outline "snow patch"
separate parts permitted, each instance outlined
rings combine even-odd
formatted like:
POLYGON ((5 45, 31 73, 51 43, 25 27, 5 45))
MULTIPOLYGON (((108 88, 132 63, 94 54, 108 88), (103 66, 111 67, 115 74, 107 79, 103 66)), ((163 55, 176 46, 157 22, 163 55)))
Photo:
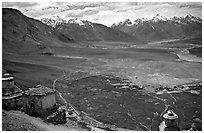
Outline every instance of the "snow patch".
POLYGON ((67 22, 70 23, 72 23, 80 25, 85 25, 80 19, 76 18, 75 19, 71 19, 67 22))
POLYGON ((154 17, 153 17, 152 21, 154 22, 163 21, 167 21, 167 18, 163 16, 161 16, 158 14, 154 17))
POLYGON ((151 28, 155 30, 154 26, 150 26, 153 27, 151 28))

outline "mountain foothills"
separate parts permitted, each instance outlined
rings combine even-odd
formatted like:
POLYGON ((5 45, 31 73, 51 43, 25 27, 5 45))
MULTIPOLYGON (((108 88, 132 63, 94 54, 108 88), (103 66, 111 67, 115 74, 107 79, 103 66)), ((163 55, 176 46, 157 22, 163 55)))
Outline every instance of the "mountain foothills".
POLYGON ((182 38, 191 37, 201 37, 202 35, 202 19, 198 17, 195 17, 191 15, 188 15, 184 17, 179 17, 173 16, 175 17, 167 19, 163 16, 156 14, 153 18, 148 20, 147 18, 137 19, 133 22, 132 22, 128 19, 127 19, 123 22, 121 22, 117 24, 114 24, 110 27, 124 32, 125 32, 139 39, 140 40, 144 40, 148 41, 164 39, 182 38))

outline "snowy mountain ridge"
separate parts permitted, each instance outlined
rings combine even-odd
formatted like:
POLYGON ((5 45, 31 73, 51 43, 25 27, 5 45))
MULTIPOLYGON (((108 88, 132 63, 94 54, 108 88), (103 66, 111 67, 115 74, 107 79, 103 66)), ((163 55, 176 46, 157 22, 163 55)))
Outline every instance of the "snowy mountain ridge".
POLYGON ((54 27, 58 26, 56 25, 65 24, 75 24, 80 26, 84 26, 88 24, 88 25, 92 25, 92 23, 88 21, 84 20, 80 20, 79 18, 74 18, 66 20, 68 19, 62 19, 61 17, 57 16, 54 16, 50 17, 42 18, 41 21, 42 22, 47 25, 54 27))
POLYGON ((130 26, 139 24, 147 22, 157 22, 161 21, 166 22, 171 22, 184 24, 191 23, 202 23, 202 19, 201 18, 190 15, 186 15, 185 17, 179 17, 175 16, 171 18, 169 18, 169 19, 165 17, 158 14, 157 14, 152 18, 151 19, 145 18, 139 18, 132 22, 130 19, 126 19, 125 21, 121 22, 120 22, 117 24, 114 23, 111 27, 114 27, 119 25, 123 25, 125 24, 126 26, 130 26))

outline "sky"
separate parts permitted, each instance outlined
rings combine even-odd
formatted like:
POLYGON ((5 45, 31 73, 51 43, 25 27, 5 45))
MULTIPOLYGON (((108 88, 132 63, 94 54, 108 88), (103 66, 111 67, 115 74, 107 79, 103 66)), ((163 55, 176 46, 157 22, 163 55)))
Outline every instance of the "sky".
POLYGON ((87 20, 92 22, 99 23, 103 24, 110 27, 113 23, 118 23, 126 19, 130 19, 132 22, 138 18, 145 18, 152 19, 157 13, 168 18, 175 16, 185 16, 189 14, 202 18, 202 2, 173 2, 175 3, 169 2, 3 2, 1 7, 14 8, 19 10, 25 15, 39 20, 45 17, 50 17, 54 15, 57 15, 64 19, 78 18, 82 20, 87 20))

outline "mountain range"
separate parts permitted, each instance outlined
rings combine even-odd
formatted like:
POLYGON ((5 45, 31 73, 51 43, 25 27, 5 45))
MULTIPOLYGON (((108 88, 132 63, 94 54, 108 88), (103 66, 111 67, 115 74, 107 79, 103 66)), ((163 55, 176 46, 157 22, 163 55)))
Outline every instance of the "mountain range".
MULTIPOLYGON (((171 18, 167 18, 158 14, 156 14, 153 18, 149 19, 145 18, 139 18, 132 22, 130 19, 126 19, 126 20, 117 24, 114 23, 110 28, 127 33, 135 38, 132 40, 141 41, 151 41, 165 39, 185 38, 192 37, 201 37, 202 35, 202 20, 201 18, 190 15, 186 15, 185 17, 179 17, 175 16, 171 18)), ((73 38, 80 38, 84 40, 101 40, 99 36, 93 36, 96 35, 102 34, 103 37, 105 36, 105 41, 109 39, 106 37, 114 36, 113 35, 115 34, 109 32, 105 32, 108 36, 103 35, 104 32, 99 32, 97 31, 102 31, 98 29, 100 24, 93 23, 85 20, 81 20, 77 18, 75 19, 71 19, 67 20, 63 19, 58 16, 54 16, 50 18, 42 18, 41 21, 46 24, 56 28, 62 31, 73 35, 73 38), (78 32, 74 34, 73 34, 76 29, 82 32, 78 32), (96 31, 97 34, 91 34, 96 31), (91 36, 92 38, 89 37, 91 36)), ((103 27, 103 25, 101 25, 102 29, 106 28, 108 27, 103 27)), ((128 42, 129 38, 131 41, 131 37, 130 36, 127 40, 128 42)), ((120 39, 124 40, 124 37, 120 39)))
POLYGON ((185 17, 175 17, 168 19, 158 14, 151 19, 141 18, 143 19, 137 19, 133 22, 127 19, 123 22, 117 23, 119 24, 114 24, 110 27, 101 24, 95 23, 85 20, 81 20, 77 18, 67 20, 63 19, 58 16, 54 16, 50 18, 44 18, 40 21, 26 16, 19 11, 19 10, 7 8, 2 8, 2 46, 3 52, 12 53, 31 54, 32 52, 36 53, 52 53, 51 46, 58 47, 65 47, 76 44, 79 42, 102 41, 115 41, 130 42, 149 41, 165 39, 185 38, 192 37, 201 37, 202 33, 202 21, 200 18, 189 15, 185 17))
POLYGON ((201 18, 190 15, 186 15, 185 17, 177 17, 175 16, 171 18, 167 18, 158 14, 156 14, 152 19, 142 18, 136 19, 134 22, 130 21, 130 19, 126 19, 126 20, 117 24, 114 24, 110 27, 124 32, 125 32, 139 39, 140 40, 144 40, 148 41, 165 39, 169 39, 182 38, 202 36, 202 20, 201 18))
POLYGON ((134 37, 124 32, 105 26, 101 24, 93 23, 86 21, 81 22, 80 20, 69 20, 69 23, 60 23, 61 24, 54 27, 51 26, 47 23, 45 24, 40 21, 26 16, 16 9, 6 8, 2 8, 2 45, 3 53, 16 53, 21 54, 44 53, 53 53, 49 46, 60 47, 65 47, 76 44, 81 41, 135 41, 134 37), (84 24, 76 23, 74 22, 80 22, 84 24))
POLYGON ((74 40, 78 40, 78 41, 82 40, 89 41, 136 41, 136 39, 132 36, 124 32, 111 28, 101 24, 95 23, 85 20, 81 20, 77 18, 73 19, 65 20, 61 18, 58 16, 54 16, 50 18, 42 18, 41 20, 43 23, 53 27, 59 31, 63 33, 66 33, 70 35, 74 40))

